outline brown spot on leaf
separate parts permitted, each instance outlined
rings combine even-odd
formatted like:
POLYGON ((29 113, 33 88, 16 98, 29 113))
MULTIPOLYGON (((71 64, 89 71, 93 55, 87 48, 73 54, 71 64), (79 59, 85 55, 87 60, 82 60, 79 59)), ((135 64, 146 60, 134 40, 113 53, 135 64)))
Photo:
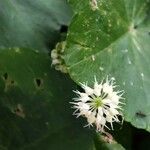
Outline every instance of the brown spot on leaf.
POLYGON ((16 114, 16 115, 20 117, 25 118, 25 114, 23 108, 21 104, 17 104, 16 108, 12 111, 16 114))
POLYGON ((3 74, 2 77, 5 83, 4 93, 5 92, 7 92, 9 88, 9 87, 13 86, 17 85, 16 84, 15 80, 12 80, 10 76, 9 76, 7 72, 3 74))

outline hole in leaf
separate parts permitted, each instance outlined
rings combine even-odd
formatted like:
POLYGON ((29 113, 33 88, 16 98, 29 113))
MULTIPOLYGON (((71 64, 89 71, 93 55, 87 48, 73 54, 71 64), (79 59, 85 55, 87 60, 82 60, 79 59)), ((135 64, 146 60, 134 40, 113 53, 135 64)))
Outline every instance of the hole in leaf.
POLYGON ((15 113, 20 112, 20 109, 18 108, 17 107, 14 111, 15 113))
POLYGON ((38 87, 39 86, 41 85, 41 80, 40 79, 36 79, 36 83, 38 87))
POLYGON ((35 81, 34 81, 37 88, 41 88, 41 87, 43 84, 43 80, 39 78, 36 78, 35 81))
POLYGON ((3 76, 6 81, 8 78, 8 73, 4 73, 3 76))

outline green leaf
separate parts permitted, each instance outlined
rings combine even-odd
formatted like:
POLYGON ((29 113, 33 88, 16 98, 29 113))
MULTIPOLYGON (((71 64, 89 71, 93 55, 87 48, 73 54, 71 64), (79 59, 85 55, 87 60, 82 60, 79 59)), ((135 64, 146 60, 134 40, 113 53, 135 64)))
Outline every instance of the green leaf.
MULTIPOLYGON (((115 123, 114 126, 114 130, 111 130, 110 132, 115 140, 120 144, 126 149, 128 150, 132 150, 134 146, 133 145, 133 140, 136 140, 134 137, 133 131, 134 129, 139 130, 139 129, 133 127, 130 123, 124 122, 122 126, 119 125, 121 124, 115 123)), ((145 129, 144 131, 146 132, 145 129)))
POLYGON ((126 104, 124 108, 124 112, 125 120, 132 123, 136 127, 145 129, 150 132, 150 91, 149 93, 150 85, 150 79, 149 81, 150 71, 149 67, 150 61, 150 47, 149 43, 150 39, 150 5, 149 0, 113 0, 109 1, 103 0, 99 1, 97 0, 97 5, 98 9, 94 10, 93 9, 89 0, 83 1, 70 0, 69 2, 75 10, 75 14, 73 18, 68 32, 67 43, 64 57, 66 64, 68 67, 69 73, 73 80, 78 83, 81 82, 87 82, 92 86, 95 75, 99 81, 100 81, 107 76, 115 78, 119 88, 125 91, 126 104))
POLYGON ((97 133, 97 135, 94 140, 95 142, 95 144, 96 150, 126 150, 124 148, 113 139, 108 139, 110 138, 105 136, 99 135, 97 133))
POLYGON ((51 69, 49 56, 45 53, 41 53, 35 50, 14 48, 12 49, 1 49, 0 52, 0 111, 1 109, 0 118, 0 141, 1 149, 16 150, 42 150, 40 149, 49 150, 49 149, 56 150, 82 150, 84 149, 89 150, 93 147, 93 143, 91 139, 91 133, 85 130, 82 126, 81 122, 77 120, 72 116, 72 112, 69 102, 72 98, 72 90, 76 87, 66 75, 59 74, 55 71, 51 69))
POLYGON ((0 11, 0 46, 3 47, 28 47, 36 49, 43 51, 43 50, 47 50, 53 47, 56 41, 58 41, 59 37, 59 31, 61 27, 61 25, 68 25, 70 18, 72 14, 70 9, 67 4, 65 0, 27 0, 23 1, 17 0, 8 1, 10 0, 1 0, 0 11))

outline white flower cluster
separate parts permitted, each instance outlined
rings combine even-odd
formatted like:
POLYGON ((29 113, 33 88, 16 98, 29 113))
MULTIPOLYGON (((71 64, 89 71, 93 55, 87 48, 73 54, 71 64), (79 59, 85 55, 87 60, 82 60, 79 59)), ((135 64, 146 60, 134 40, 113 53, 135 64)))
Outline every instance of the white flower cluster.
POLYGON ((74 98, 74 102, 71 102, 72 105, 73 103, 73 108, 76 109, 74 113, 74 115, 77 115, 77 117, 82 116, 86 117, 87 119, 88 124, 85 126, 91 126, 95 125, 96 126, 96 130, 101 132, 105 132, 104 127, 108 128, 109 129, 107 125, 106 124, 107 122, 110 123, 111 127, 112 130, 113 128, 113 122, 120 122, 118 118, 118 116, 122 115, 121 110, 122 112, 122 109, 121 104, 125 104, 119 101, 122 99, 123 91, 114 91, 115 87, 116 88, 114 80, 114 78, 108 80, 108 76, 104 83, 103 81, 99 84, 95 77, 94 87, 92 88, 88 86, 86 85, 88 84, 82 84, 81 82, 81 85, 84 90, 84 92, 74 91, 79 96, 76 98, 74 98))
POLYGON ((64 47, 65 49, 66 42, 60 42, 62 43, 58 43, 56 46, 56 48, 51 51, 52 65, 53 66, 54 66, 56 70, 61 71, 63 73, 67 73, 67 67, 66 67, 63 59, 62 56, 64 52, 64 47))

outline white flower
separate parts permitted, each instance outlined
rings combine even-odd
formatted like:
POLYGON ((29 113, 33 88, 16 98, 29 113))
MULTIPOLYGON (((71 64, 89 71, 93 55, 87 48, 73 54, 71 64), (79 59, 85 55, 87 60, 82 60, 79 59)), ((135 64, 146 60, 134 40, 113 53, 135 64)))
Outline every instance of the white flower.
POLYGON ((73 103, 73 107, 75 110, 74 115, 77 115, 77 117, 82 116, 86 117, 87 119, 88 124, 85 126, 91 126, 95 125, 98 132, 99 131, 104 132, 105 127, 109 129, 106 124, 106 123, 110 123, 111 127, 112 130, 113 128, 113 122, 120 122, 118 118, 118 116, 122 116, 121 110, 122 112, 122 106, 120 105, 124 104, 124 103, 120 101, 122 99, 123 91, 115 91, 116 86, 115 85, 114 78, 111 78, 109 81, 107 76, 107 78, 104 83, 104 81, 103 81, 100 83, 97 82, 96 77, 95 80, 93 88, 92 88, 86 85, 88 84, 82 84, 81 82, 81 85, 84 90, 84 92, 74 91, 78 96, 77 98, 74 98, 74 102, 71 102, 72 105, 73 103))

